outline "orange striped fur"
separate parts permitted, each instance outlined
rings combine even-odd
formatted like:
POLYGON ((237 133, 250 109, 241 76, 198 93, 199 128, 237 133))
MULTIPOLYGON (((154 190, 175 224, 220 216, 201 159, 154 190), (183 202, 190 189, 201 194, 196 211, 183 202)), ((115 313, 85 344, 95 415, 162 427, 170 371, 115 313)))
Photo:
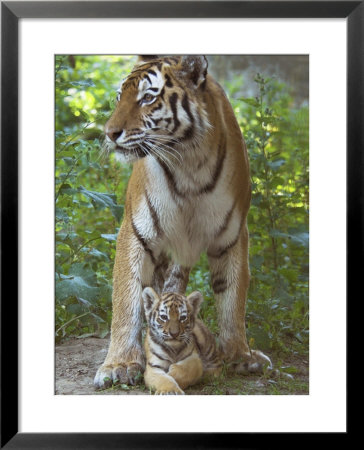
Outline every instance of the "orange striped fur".
POLYGON ((187 297, 178 293, 170 292, 162 294, 160 298, 152 288, 148 287, 143 290, 144 306, 148 327, 144 345, 146 357, 146 369, 144 374, 145 384, 157 394, 184 394, 183 389, 198 382, 203 374, 219 375, 222 368, 219 352, 216 345, 214 336, 197 316, 203 297, 198 291, 194 292, 187 297))

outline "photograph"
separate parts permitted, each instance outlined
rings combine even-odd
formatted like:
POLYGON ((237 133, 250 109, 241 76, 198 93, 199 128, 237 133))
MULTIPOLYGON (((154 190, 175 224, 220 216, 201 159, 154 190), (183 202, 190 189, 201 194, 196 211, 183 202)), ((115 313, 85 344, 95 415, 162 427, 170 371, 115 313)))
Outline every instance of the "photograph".
POLYGON ((54 59, 55 123, 55 395, 309 395, 309 54, 261 55, 154 55, 57 54, 54 59))
POLYGON ((9 1, 1 2, 1 384, 0 448, 118 448, 254 448, 292 440, 292 445, 333 434, 335 438, 349 436, 348 395, 349 304, 362 276, 363 198, 363 41, 364 1, 214 1, 9 1))

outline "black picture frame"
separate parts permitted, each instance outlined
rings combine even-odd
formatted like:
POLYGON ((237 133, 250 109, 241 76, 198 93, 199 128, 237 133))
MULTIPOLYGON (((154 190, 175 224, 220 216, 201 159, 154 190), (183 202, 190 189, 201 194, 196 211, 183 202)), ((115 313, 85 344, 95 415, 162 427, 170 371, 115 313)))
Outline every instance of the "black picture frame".
MULTIPOLYGON (((1 448, 12 449, 63 449, 70 448, 85 449, 190 448, 256 448, 272 439, 272 434, 210 433, 186 433, 182 434, 156 433, 68 433, 64 434, 40 433, 18 433, 18 395, 16 391, 18 367, 18 325, 8 318, 18 317, 17 295, 18 291, 18 131, 18 23, 21 18, 170 18, 347 18, 347 190, 347 300, 360 292, 359 285, 363 272, 363 195, 364 103, 364 1, 231 1, 161 2, 156 1, 90 2, 84 8, 84 2, 39 1, 35 2, 1 2, 1 209, 1 448)), ((280 435, 280 445, 284 446, 291 435, 280 435)), ((341 433, 335 438, 337 443, 343 437, 347 437, 349 433, 341 433)), ((300 437, 300 444, 310 437, 308 433, 300 437)))

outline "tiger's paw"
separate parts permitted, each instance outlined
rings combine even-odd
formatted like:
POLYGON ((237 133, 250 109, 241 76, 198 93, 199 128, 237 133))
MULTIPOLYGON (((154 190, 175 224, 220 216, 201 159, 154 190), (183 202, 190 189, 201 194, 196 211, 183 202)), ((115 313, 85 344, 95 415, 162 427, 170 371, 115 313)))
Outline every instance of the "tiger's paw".
POLYGON ((137 363, 134 362, 130 363, 125 363, 106 365, 102 365, 98 370, 95 376, 94 381, 94 385, 96 389, 105 389, 109 388, 113 385, 122 384, 127 384, 134 385, 138 382, 138 378, 142 379, 141 375, 143 370, 141 365, 137 363))
POLYGON ((258 350, 251 350, 250 353, 247 353, 242 357, 242 361, 237 363, 233 363, 233 368, 236 373, 245 375, 250 374, 259 374, 263 373, 267 370, 269 371, 273 370, 273 365, 269 357, 265 355, 265 354, 258 350))

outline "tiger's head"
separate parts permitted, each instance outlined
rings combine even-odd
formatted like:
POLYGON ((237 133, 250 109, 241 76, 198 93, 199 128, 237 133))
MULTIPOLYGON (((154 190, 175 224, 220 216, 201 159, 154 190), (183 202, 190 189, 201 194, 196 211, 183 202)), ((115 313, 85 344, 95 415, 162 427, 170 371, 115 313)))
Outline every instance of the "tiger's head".
POLYGON ((123 80, 117 94, 117 103, 114 111, 105 126, 106 144, 108 150, 113 150, 119 160, 129 162, 151 155, 165 162, 172 159, 177 159, 179 155, 177 147, 196 142, 204 135, 209 126, 203 98, 205 89, 208 63, 206 58, 202 56, 180 56, 178 57, 157 57, 143 58, 134 68, 128 77, 123 80))
POLYGON ((187 297, 177 293, 163 293, 160 298, 152 288, 148 287, 143 290, 142 298, 143 297, 145 313, 151 335, 155 337, 158 341, 162 341, 167 343, 180 342, 189 343, 190 339, 197 315, 203 298, 200 292, 196 291, 192 293, 187 297))

